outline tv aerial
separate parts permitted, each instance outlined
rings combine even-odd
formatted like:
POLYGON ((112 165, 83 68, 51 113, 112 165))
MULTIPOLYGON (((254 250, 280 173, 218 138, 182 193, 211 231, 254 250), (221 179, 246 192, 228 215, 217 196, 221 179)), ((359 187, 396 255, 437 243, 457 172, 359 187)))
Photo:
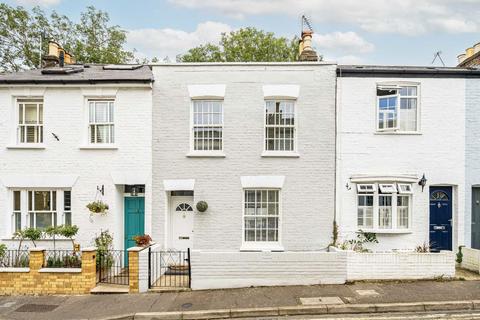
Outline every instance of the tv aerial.
POLYGON ((444 68, 445 66, 445 64, 441 56, 442 52, 443 51, 437 51, 436 53, 435 51, 434 57, 431 63, 432 64, 434 64, 437 59, 440 61, 444 68))

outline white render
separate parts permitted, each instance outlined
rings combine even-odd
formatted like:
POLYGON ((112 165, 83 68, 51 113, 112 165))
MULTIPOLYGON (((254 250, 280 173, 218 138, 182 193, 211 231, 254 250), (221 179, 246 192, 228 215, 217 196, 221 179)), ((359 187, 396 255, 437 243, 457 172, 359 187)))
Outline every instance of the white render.
POLYGON ((410 219, 410 230, 386 233, 376 229, 379 244, 370 246, 375 250, 410 249, 429 241, 429 186, 442 185, 453 186, 453 249, 465 243, 465 137, 465 79, 451 78, 383 78, 355 76, 357 77, 338 77, 337 98, 337 194, 336 209, 341 241, 356 237, 357 225, 357 194, 355 181, 390 181, 411 183, 413 190, 413 209, 410 219), (398 83, 398 81, 420 83, 420 106, 419 133, 397 134, 376 132, 376 84, 388 82, 398 83), (428 183, 423 192, 418 182, 424 173, 428 183))
POLYGON ((169 249, 168 234, 169 191, 165 189, 164 180, 180 179, 194 179, 194 203, 203 200, 208 202, 208 210, 204 213, 194 213, 194 231, 193 250, 226 250, 238 253, 242 247, 243 194, 241 177, 254 176, 286 176, 281 192, 281 244, 276 249, 288 251, 295 250, 319 250, 327 247, 331 240, 334 204, 335 92, 335 65, 320 63, 289 63, 245 64, 199 64, 157 65, 152 67, 155 80, 153 90, 153 207, 156 208, 152 223, 152 238, 169 249), (279 153, 277 157, 263 157, 265 99, 263 90, 264 85, 287 84, 300 87, 296 102, 297 126, 297 148, 295 157, 279 153), (225 96, 223 102, 224 124, 224 147, 222 152, 202 153, 190 153, 191 116, 192 101, 188 89, 194 85, 225 84, 225 96))
MULTIPOLYGON (((93 245, 93 238, 102 230, 108 229, 113 234, 115 248, 122 249, 124 245, 123 234, 124 211, 123 206, 123 184, 132 182, 146 184, 145 221, 151 221, 151 108, 152 104, 150 84, 119 84, 73 85, 12 85, 0 87, 0 109, 2 113, 0 120, 0 198, 0 209, 1 215, 0 238, 11 247, 16 247, 16 242, 9 240, 12 236, 12 188, 26 187, 72 189, 72 224, 79 225, 79 232, 75 240, 83 247, 93 245), (44 144, 40 147, 16 146, 15 97, 44 97, 44 144), (105 97, 114 98, 115 145, 111 146, 87 146, 87 132, 88 106, 85 99, 93 97, 105 97), (97 187, 105 186, 105 195, 103 199, 110 207, 108 215, 91 217, 86 205, 95 199, 97 187), (59 142, 54 138, 52 132, 59 137, 59 142)), ((71 241, 59 240, 56 247, 71 248, 71 241)), ((40 246, 51 247, 53 242, 41 239, 40 246)), ((150 223, 146 223, 146 233, 150 233, 150 223)), ((22 225, 24 228, 27 222, 23 220, 22 225)))

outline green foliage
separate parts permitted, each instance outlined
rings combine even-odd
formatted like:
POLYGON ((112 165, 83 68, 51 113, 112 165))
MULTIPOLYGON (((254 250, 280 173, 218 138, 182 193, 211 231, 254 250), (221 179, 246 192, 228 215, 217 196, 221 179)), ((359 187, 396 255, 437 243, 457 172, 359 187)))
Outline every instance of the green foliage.
POLYGON ((200 212, 205 212, 208 208, 208 203, 205 201, 198 201, 196 205, 196 209, 200 212))
POLYGON ((47 54, 48 40, 52 39, 58 42, 68 51, 74 55, 78 62, 89 63, 127 63, 133 59, 133 53, 123 49, 126 39, 127 32, 116 25, 111 26, 108 13, 96 9, 92 6, 87 7, 85 11, 80 14, 80 21, 76 23, 72 22, 69 18, 54 11, 49 16, 37 6, 30 11, 20 6, 14 7, 0 2, 0 52, 0 71, 16 71, 40 66, 40 53, 47 54), (40 37, 43 33, 49 38, 42 41, 41 52, 39 48, 40 37))
POLYGON ((7 251, 7 246, 4 244, 0 244, 0 259, 4 258, 7 251))
POLYGON ((30 240, 33 244, 35 248, 36 246, 35 240, 36 241, 37 241, 41 239, 43 235, 42 230, 34 228, 26 228, 28 229, 24 229, 24 238, 30 240))
POLYGON ((456 255, 456 262, 459 264, 461 264, 463 260, 463 256, 462 249, 464 246, 459 246, 458 249, 458 251, 456 255))
POLYGON ((101 231, 100 235, 96 236, 94 240, 97 250, 96 261, 97 268, 102 267, 100 268, 105 268, 113 266, 113 257, 109 252, 113 247, 113 237, 108 230, 104 230, 106 231, 101 231))
POLYGON ((425 242, 423 244, 416 246, 414 251, 418 253, 426 253, 430 252, 431 247, 430 244, 431 243, 425 242))
POLYGON ((109 208, 108 204, 107 204, 100 200, 96 200, 98 201, 94 201, 86 205, 87 208, 93 213, 99 213, 103 214, 106 213, 109 208))
POLYGON ((271 32, 266 32, 252 27, 248 27, 227 33, 223 33, 219 45, 209 43, 190 49, 186 54, 178 56, 176 59, 182 62, 281 62, 296 61, 298 56, 298 38, 289 39, 282 37, 277 37, 271 32))
POLYGON ((75 247, 74 238, 77 234, 79 230, 78 226, 74 225, 63 225, 58 228, 58 234, 62 236, 71 240, 73 248, 74 251, 75 249, 75 247))
POLYGON ((80 268, 81 266, 81 258, 75 253, 71 253, 73 254, 67 254, 63 256, 59 254, 54 254, 54 256, 52 256, 48 257, 46 262, 47 266, 47 267, 54 268, 80 268))
POLYGON ((370 233, 362 231, 364 230, 359 230, 359 232, 356 239, 347 240, 340 244, 339 248, 343 250, 352 250, 358 252, 369 252, 369 249, 365 247, 366 244, 371 243, 378 243, 378 241, 375 233, 370 233))
POLYGON ((332 238, 332 242, 331 246, 335 247, 337 246, 338 238, 338 223, 337 225, 336 220, 334 220, 333 223, 332 238))

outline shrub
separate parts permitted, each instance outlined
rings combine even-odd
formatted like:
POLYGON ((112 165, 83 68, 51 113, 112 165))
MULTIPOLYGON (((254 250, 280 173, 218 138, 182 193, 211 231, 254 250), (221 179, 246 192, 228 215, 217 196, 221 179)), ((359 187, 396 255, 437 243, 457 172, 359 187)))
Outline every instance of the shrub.
POLYGON ((86 206, 89 210, 91 213, 95 213, 106 214, 109 208, 108 204, 107 204, 100 200, 96 200, 98 201, 94 201, 86 205, 86 206))
POLYGON ((208 209, 208 205, 206 201, 199 201, 198 203, 197 201, 196 207, 199 212, 204 212, 208 209))
POLYGON ((36 246, 35 240, 36 241, 37 241, 41 239, 43 235, 41 230, 40 229, 32 228, 28 228, 24 230, 24 238, 30 240, 33 244, 35 248, 36 246))

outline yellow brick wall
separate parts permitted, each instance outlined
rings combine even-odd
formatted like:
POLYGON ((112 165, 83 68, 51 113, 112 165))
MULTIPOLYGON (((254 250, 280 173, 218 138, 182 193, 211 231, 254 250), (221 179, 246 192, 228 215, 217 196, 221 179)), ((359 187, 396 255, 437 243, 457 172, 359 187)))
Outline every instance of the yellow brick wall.
POLYGON ((129 264, 129 292, 132 293, 138 293, 139 291, 139 252, 137 251, 129 251, 129 258, 128 256, 129 264))
POLYGON ((96 270, 95 251, 82 251, 82 273, 56 272, 38 272, 42 267, 44 259, 44 251, 30 251, 30 272, 0 272, 0 295, 44 294, 87 294, 96 284, 96 270))

